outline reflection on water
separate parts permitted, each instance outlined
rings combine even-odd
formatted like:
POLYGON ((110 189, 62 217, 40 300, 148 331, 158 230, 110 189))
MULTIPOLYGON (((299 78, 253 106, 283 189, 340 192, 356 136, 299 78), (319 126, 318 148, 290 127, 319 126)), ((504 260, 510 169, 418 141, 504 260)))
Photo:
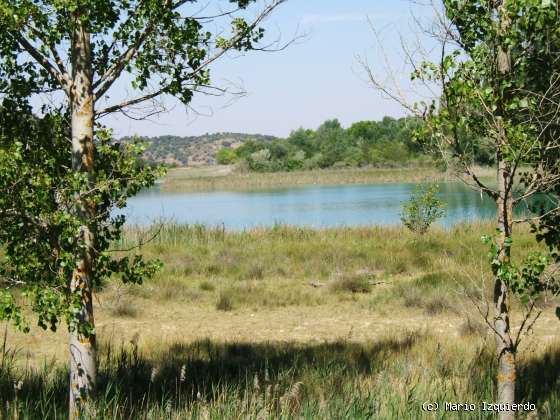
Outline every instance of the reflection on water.
MULTIPOLYGON (((156 188, 146 191, 131 199, 124 212, 128 217, 129 223, 144 225, 163 220, 189 224, 200 223, 213 226, 223 223, 228 229, 243 229, 258 226, 270 226, 278 224, 318 227, 375 225, 389 225, 400 224, 399 214, 402 202, 409 198, 416 184, 379 184, 367 185, 307 186, 263 191, 184 193, 163 192, 156 188)), ((447 215, 441 222, 448 226, 461 221, 495 217, 495 205, 491 200, 459 183, 445 183, 440 186, 439 198, 447 203, 447 215)))

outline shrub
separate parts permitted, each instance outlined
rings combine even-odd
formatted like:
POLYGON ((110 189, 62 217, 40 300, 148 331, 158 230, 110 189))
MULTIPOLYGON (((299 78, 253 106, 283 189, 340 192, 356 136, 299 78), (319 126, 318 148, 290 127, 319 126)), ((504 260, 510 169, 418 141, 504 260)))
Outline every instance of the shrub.
POLYGON ((429 315, 435 315, 440 314, 446 312, 452 312, 454 308, 453 304, 444 296, 440 296, 432 299, 426 303, 425 308, 425 312, 429 315))
POLYGON ((332 284, 332 289, 335 291, 349 292, 356 293, 369 293, 371 290, 371 284, 370 284, 367 276, 361 275, 355 274, 357 275, 343 275, 336 279, 332 284))
POLYGON ((222 164, 226 165, 234 163, 238 160, 237 154, 236 154, 235 150, 229 147, 224 147, 217 152, 216 159, 218 164, 222 164))
POLYGON ((460 324, 458 331, 460 336, 471 336, 476 335, 484 337, 488 331, 488 327, 484 324, 478 321, 474 321, 468 318, 460 324))
POLYGON ((425 298, 424 294, 416 288, 409 288, 402 289, 403 305, 408 308, 419 308, 423 307, 423 303, 425 298))
POLYGON ((248 159, 249 166, 251 170, 258 171, 263 171, 270 170, 271 163, 270 158, 271 160, 271 153, 269 149, 265 148, 255 152, 250 155, 248 159))
POLYGON ((137 308, 134 303, 130 297, 122 297, 118 299, 110 306, 110 311, 113 316, 127 318, 135 318, 138 314, 137 308))
POLYGON ((211 282, 207 280, 203 280, 199 285, 200 290, 204 291, 208 291, 210 292, 215 290, 215 285, 211 282))
POLYGON ((418 184, 415 189, 410 198, 407 202, 403 203, 400 218, 404 225, 413 232, 422 235, 426 233, 433 222, 445 215, 445 203, 436 197, 439 187, 438 185, 418 184))
POLYGON ((262 280, 264 277, 265 273, 265 269, 262 265, 258 264, 254 264, 249 267, 246 273, 246 277, 249 279, 254 280, 262 280))
POLYGON ((443 285, 449 281, 449 278, 447 274, 443 272, 434 272, 430 273, 424 274, 419 277, 415 279, 414 284, 418 287, 423 289, 430 288, 437 288, 443 285))
POLYGON ((216 305, 216 309, 218 310, 225 311, 229 311, 233 310, 233 300, 230 294, 223 292, 221 292, 217 302, 216 305))

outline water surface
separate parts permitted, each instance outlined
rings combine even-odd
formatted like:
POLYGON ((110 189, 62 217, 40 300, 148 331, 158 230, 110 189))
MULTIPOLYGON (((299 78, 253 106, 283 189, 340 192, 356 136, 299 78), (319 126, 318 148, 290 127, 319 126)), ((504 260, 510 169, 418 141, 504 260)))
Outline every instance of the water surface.
MULTIPOLYGON (((128 217, 128 223, 145 225, 160 221, 192 224, 197 223, 213 226, 224 224, 227 229, 246 229, 259 226, 265 227, 280 224, 313 227, 357 226, 372 225, 395 225, 401 223, 399 216, 402 202, 408 200, 416 184, 376 184, 368 185, 301 186, 281 189, 235 192, 206 192, 188 193, 160 191, 157 187, 141 193, 130 200, 124 212, 128 217)), ((440 186, 438 197, 447 203, 447 216, 440 222, 447 226, 463 221, 492 218, 495 214, 495 205, 493 201, 460 183, 445 183, 440 186)))

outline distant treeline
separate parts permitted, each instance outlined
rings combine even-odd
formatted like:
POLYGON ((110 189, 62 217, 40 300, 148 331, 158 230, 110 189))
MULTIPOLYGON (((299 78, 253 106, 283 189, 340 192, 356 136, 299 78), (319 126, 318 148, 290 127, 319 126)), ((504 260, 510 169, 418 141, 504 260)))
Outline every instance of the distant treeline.
MULTIPOLYGON (((299 128, 292 132, 288 138, 263 141, 249 140, 238 148, 224 147, 217 154, 217 163, 226 164, 239 163, 244 164, 252 171, 286 171, 321 168, 369 166, 397 166, 430 160, 420 142, 414 140, 414 132, 423 123, 418 119, 410 116, 398 119, 386 117, 379 121, 363 121, 355 123, 345 130, 337 119, 325 121, 317 130, 299 128)), ((493 156, 484 149, 472 151, 472 160, 479 164, 488 165, 493 163, 493 156)))

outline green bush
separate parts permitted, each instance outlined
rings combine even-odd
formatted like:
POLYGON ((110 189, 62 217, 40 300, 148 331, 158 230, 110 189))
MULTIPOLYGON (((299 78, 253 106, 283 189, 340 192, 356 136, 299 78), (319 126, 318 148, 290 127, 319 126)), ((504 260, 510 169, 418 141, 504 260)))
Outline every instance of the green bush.
POLYGON ((218 151, 217 156, 216 154, 217 163, 225 165, 235 163, 238 159, 237 155, 234 149, 233 149, 229 147, 224 147, 218 151))
POLYGON ((271 139, 249 140, 236 149, 224 147, 217 154, 218 163, 227 164, 244 162, 249 170, 259 172, 294 171, 308 169, 358 167, 367 165, 390 166, 402 165, 417 160, 423 156, 418 146, 413 140, 413 129, 422 123, 413 117, 402 118, 397 120, 388 117, 380 121, 364 121, 357 123, 346 129, 335 119, 326 121, 315 130, 310 130, 301 128, 294 131, 285 139, 271 139))
POLYGON ((422 235, 426 233, 433 222, 445 215, 445 203, 437 198, 436 195, 440 187, 435 184, 431 185, 427 184, 418 184, 416 187, 409 200, 403 203, 400 218, 404 225, 413 232, 422 235))

